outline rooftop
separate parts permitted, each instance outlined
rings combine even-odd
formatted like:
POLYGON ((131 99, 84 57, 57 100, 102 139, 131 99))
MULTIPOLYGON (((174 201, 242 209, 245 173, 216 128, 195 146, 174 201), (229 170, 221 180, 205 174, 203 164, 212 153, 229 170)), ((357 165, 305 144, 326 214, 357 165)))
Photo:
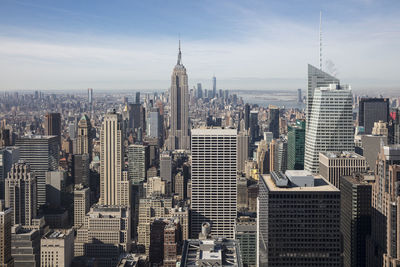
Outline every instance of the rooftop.
POLYGON ((328 152, 321 152, 319 153, 329 158, 354 158, 363 159, 366 158, 354 152, 349 151, 345 151, 335 152, 330 151, 328 152))
POLYGON ((213 128, 208 128, 204 127, 206 128, 200 128, 192 129, 191 131, 192 135, 235 135, 235 136, 237 135, 237 131, 236 129, 224 128, 219 127, 213 128))

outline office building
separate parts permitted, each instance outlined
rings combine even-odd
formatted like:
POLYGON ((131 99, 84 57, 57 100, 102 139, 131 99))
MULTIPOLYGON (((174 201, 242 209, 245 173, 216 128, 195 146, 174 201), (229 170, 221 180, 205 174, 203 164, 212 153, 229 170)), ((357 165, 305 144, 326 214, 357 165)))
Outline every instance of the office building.
POLYGON ((192 237, 196 237, 201 230, 201 226, 203 222, 207 222, 211 223, 213 236, 216 237, 234 238, 234 228, 236 217, 237 195, 236 173, 237 163, 237 131, 233 129, 210 128, 208 129, 192 129, 192 170, 191 176, 192 186, 192 204, 191 229, 192 237))
POLYGON ((46 177, 46 198, 50 201, 48 201, 50 206, 55 207, 59 207, 61 206, 66 192, 67 176, 67 172, 63 170, 57 170, 55 171, 49 171, 45 173, 46 177))
POLYGON ((175 267, 177 263, 178 255, 181 255, 182 237, 181 228, 178 220, 170 219, 167 223, 164 228, 164 238, 162 246, 163 246, 163 267, 175 267))
POLYGON ((269 125, 269 131, 273 133, 273 138, 275 139, 279 138, 280 133, 279 132, 279 120, 280 118, 279 113, 279 109, 277 106, 269 105, 268 110, 269 108, 269 115, 268 119, 269 125))
POLYGON ((12 224, 31 225, 32 219, 36 218, 37 212, 37 187, 35 174, 30 170, 30 165, 20 162, 13 165, 7 177, 5 184, 5 206, 11 209, 13 218, 12 224))
POLYGON ((140 92, 136 92, 135 98, 135 102, 136 104, 140 104, 141 100, 140 102, 140 92))
POLYGON ((29 164, 31 171, 35 173, 36 178, 37 182, 37 203, 39 207, 42 205, 46 204, 46 171, 53 171, 58 169, 59 157, 59 148, 57 138, 56 136, 26 135, 16 140, 16 144, 20 149, 20 159, 25 161, 25 163, 29 164))
POLYGON ((151 108, 148 114, 147 122, 147 126, 146 135, 150 137, 159 139, 160 143, 162 142, 164 129, 163 128, 163 117, 160 113, 158 108, 151 108))
POLYGON ((244 217, 239 217, 236 226, 235 230, 236 234, 236 240, 238 241, 240 248, 242 262, 244 267, 255 267, 257 263, 257 226, 256 219, 248 217, 242 216, 244 217))
POLYGON ((361 138, 361 142, 362 154, 366 159, 368 168, 372 171, 376 170, 375 169, 377 156, 380 151, 382 145, 388 145, 388 139, 386 136, 366 135, 362 135, 361 138))
POLYGON ((288 132, 287 136, 288 140, 288 147, 287 170, 304 170, 304 164, 305 142, 305 120, 296 120, 296 124, 292 126, 288 126, 288 132))
POLYGON ((91 111, 93 107, 93 90, 92 88, 88 88, 88 98, 89 110, 91 111))
POLYGON ((186 73, 186 69, 181 61, 181 50, 179 44, 179 50, 177 63, 173 71, 171 78, 170 101, 171 112, 170 117, 170 130, 168 140, 168 148, 171 150, 181 149, 190 150, 190 141, 189 132, 190 128, 189 123, 189 104, 188 81, 188 77, 186 73))
POLYGON ((131 225, 130 212, 129 208, 120 206, 110 206, 94 205, 87 214, 84 221, 84 225, 77 229, 77 232, 75 240, 75 250, 74 257, 83 256, 87 258, 94 258, 99 266, 114 266, 118 263, 120 255, 129 252, 131 248, 131 225))
POLYGON ((11 238, 12 216, 12 210, 8 208, 9 209, 5 208, 4 201, 5 200, 0 200, 0 266, 5 267, 12 267, 14 266, 14 262, 12 257, 11 248, 11 238))
POLYGON ((11 249, 12 257, 14 260, 14 267, 40 267, 40 242, 41 238, 40 235, 40 231, 36 229, 31 229, 25 228, 20 225, 16 225, 12 227, 11 234, 11 249))
POLYGON ((90 192, 89 188, 85 187, 81 184, 79 184, 74 186, 74 228, 78 228, 82 225, 84 224, 85 217, 88 212, 89 212, 90 208, 90 192))
POLYGON ((43 236, 41 240, 41 248, 40 246, 41 256, 40 260, 41 262, 41 266, 52 266, 67 267, 71 266, 72 260, 74 256, 74 231, 71 229, 56 229, 51 231, 50 231, 43 236))
POLYGON ((144 119, 145 114, 143 106, 139 103, 135 103, 133 104, 129 104, 128 107, 128 112, 129 116, 128 123, 128 129, 139 134, 142 132, 138 130, 140 129, 144 129, 145 126, 143 117, 144 119))
POLYGON ((201 83, 197 83, 197 98, 199 99, 203 98, 203 92, 202 85, 201 83))
POLYGON ((4 195, 5 193, 4 183, 8 173, 11 169, 13 164, 17 163, 19 159, 19 148, 17 147, 5 147, 1 149, 0 150, 0 199, 5 199, 4 195))
POLYGON ((45 116, 45 122, 44 127, 45 131, 45 135, 50 136, 56 136, 58 141, 57 140, 60 149, 61 147, 61 114, 59 113, 47 113, 45 116))
POLYGON ((243 267, 242 261, 240 255, 240 248, 238 243, 236 240, 219 238, 220 239, 208 239, 204 240, 194 239, 185 240, 182 251, 182 257, 180 267, 212 266, 229 267, 243 267))
POLYGON ((169 151, 164 151, 160 156, 160 177, 164 179, 166 181, 171 183, 172 181, 173 170, 173 166, 171 154, 169 151))
POLYGON ((355 173, 361 173, 366 172, 367 168, 367 163, 365 157, 353 152, 342 151, 344 152, 321 152, 319 156, 319 174, 340 190, 340 180, 342 176, 349 176, 355 173))
POLYGON ((250 106, 247 102, 244 107, 244 119, 245 129, 243 130, 248 130, 250 126, 250 106))
POLYGON ((371 209, 372 187, 371 181, 364 179, 364 174, 356 174, 349 176, 342 176, 340 180, 341 202, 341 231, 343 238, 343 267, 359 267, 366 266, 366 237, 371 234, 371 209))
POLYGON ((78 123, 78 127, 76 143, 76 151, 74 151, 74 154, 87 154, 91 160, 92 156, 92 128, 90 120, 88 116, 87 115, 83 115, 79 121, 78 123))
POLYGON ((381 120, 377 122, 374 122, 374 125, 372 129, 372 135, 375 135, 388 136, 388 132, 387 123, 381 120))
POLYGON ((253 146, 255 142, 259 140, 259 132, 258 115, 258 111, 251 111, 250 114, 250 120, 249 124, 250 132, 250 141, 253 146))
POLYGON ((212 79, 213 84, 212 97, 210 98, 215 98, 217 94, 216 91, 217 93, 216 84, 216 78, 214 75, 212 79))
POLYGON ((352 95, 349 87, 340 87, 334 84, 332 84, 327 87, 319 87, 315 89, 312 97, 313 101, 311 112, 306 128, 305 159, 305 169, 314 173, 318 173, 319 169, 319 153, 327 151, 354 151, 354 135, 352 113, 352 95))
POLYGON ((187 182, 182 172, 178 172, 174 177, 174 188, 175 198, 178 200, 182 200, 186 199, 186 194, 187 182))
POLYGON ((340 83, 339 79, 336 78, 325 72, 320 69, 308 64, 308 82, 307 95, 306 118, 306 123, 307 131, 310 124, 310 120, 311 114, 313 107, 313 100, 315 91, 317 88, 326 87, 330 85, 331 84, 335 84, 339 85, 340 83))
POLYGON ((297 89, 297 102, 299 103, 303 103, 302 95, 302 91, 299 87, 299 89, 297 89))
POLYGON ((149 148, 147 145, 137 144, 132 144, 134 145, 129 145, 128 150, 128 166, 129 178, 134 184, 138 184, 141 182, 146 180, 146 174, 147 170, 149 167, 149 148))
POLYGON ((261 177, 259 182, 258 225, 259 261, 257 266, 341 266, 340 225, 340 191, 322 177, 314 176, 309 171, 289 170, 284 174, 280 172, 272 172, 261 177))
POLYGON ((90 186, 90 159, 88 154, 76 154, 72 155, 72 175, 74 182, 74 184, 81 184, 85 186, 90 186))
POLYGON ((237 171, 241 173, 244 173, 245 169, 245 163, 247 159, 248 161, 249 155, 249 136, 248 131, 241 131, 238 133, 237 142, 237 171))
POLYGON ((102 123, 100 137, 100 161, 101 159, 100 168, 100 203, 104 205, 118 205, 119 203, 118 189, 120 182, 122 179, 123 157, 123 143, 122 120, 121 115, 114 111, 106 114, 102 123))
POLYGON ((380 120, 384 122, 388 122, 389 118, 389 98, 361 98, 359 105, 358 124, 359 126, 363 126, 365 134, 371 134, 375 122, 379 122, 380 120))
POLYGON ((162 177, 158 177, 154 176, 156 177, 149 177, 146 182, 143 183, 143 188, 145 192, 145 196, 146 198, 150 198, 154 196, 161 196, 168 195, 169 191, 169 186, 166 181, 161 178, 162 177))

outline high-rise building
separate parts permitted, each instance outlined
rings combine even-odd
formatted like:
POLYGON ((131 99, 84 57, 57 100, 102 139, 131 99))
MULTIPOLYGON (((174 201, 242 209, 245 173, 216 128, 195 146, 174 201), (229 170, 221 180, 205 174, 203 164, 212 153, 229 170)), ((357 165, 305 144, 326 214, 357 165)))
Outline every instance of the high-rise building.
POLYGON ((357 174, 350 176, 342 176, 340 180, 341 202, 341 231, 343 238, 343 267, 359 267, 366 266, 366 238, 371 232, 371 208, 372 186, 370 181, 364 179, 362 174, 357 174))
POLYGON ((133 144, 128 147, 128 166, 129 178, 134 184, 138 184, 146 179, 146 172, 149 166, 149 148, 147 145, 137 144, 133 144))
POLYGON ((46 199, 48 199, 49 205, 53 207, 60 207, 62 203, 62 201, 66 192, 67 180, 67 172, 63 170, 57 170, 55 171, 49 171, 45 173, 46 179, 46 199))
POLYGON ((26 266, 39 267, 40 265, 40 231, 37 229, 33 229, 25 228, 20 225, 14 225, 11 230, 11 250, 12 256, 14 260, 14 267, 28 267, 26 266))
POLYGON ((119 203, 118 188, 122 179, 123 157, 123 134, 121 122, 122 120, 121 115, 113 111, 105 115, 101 128, 100 139, 100 161, 101 159, 100 168, 100 203, 104 205, 118 205, 119 203))
POLYGON ((0 149, 0 199, 5 199, 4 196, 5 192, 4 183, 8 173, 11 169, 13 164, 17 163, 19 159, 19 148, 17 147, 6 147, 2 149, 0 149))
POLYGON ((303 103, 302 95, 302 91, 299 87, 299 89, 297 89, 297 102, 299 103, 303 103))
POLYGON ((11 252, 11 237, 12 217, 12 210, 8 208, 9 209, 5 208, 4 201, 5 200, 0 200, 0 266, 5 267, 13 267, 14 263, 11 252))
POLYGON ((371 235, 367 240, 367 255, 366 266, 390 266, 399 261, 400 255, 396 252, 399 246, 398 242, 400 235, 397 230, 400 224, 400 218, 396 215, 400 205, 399 200, 400 194, 398 188, 398 177, 400 177, 400 145, 390 145, 381 147, 376 163, 375 172, 375 181, 372 187, 372 206, 371 229, 371 235))
POLYGON ((35 175, 30 169, 29 165, 21 162, 13 165, 7 177, 5 185, 5 206, 12 210, 13 220, 12 219, 13 224, 31 225, 32 219, 36 218, 37 212, 37 201, 36 190, 37 188, 35 175))
POLYGON ((140 92, 136 92, 135 98, 135 102, 136 104, 140 104, 140 92))
POLYGON ((35 174, 37 182, 37 203, 39 207, 42 205, 46 204, 46 171, 52 171, 58 169, 59 159, 59 151, 58 140, 56 136, 27 135, 29 136, 23 136, 16 140, 16 144, 20 149, 20 159, 25 161, 26 163, 30 165, 30 168, 35 174))
POLYGON ((253 111, 250 112, 250 120, 249 124, 250 132, 250 141, 253 146, 255 142, 258 141, 259 137, 259 132, 258 115, 258 111, 253 110, 253 111))
POLYGON ((89 117, 87 115, 83 115, 79 121, 78 124, 78 130, 76 142, 76 151, 74 151, 74 154, 88 154, 88 155, 91 160, 92 154, 92 128, 89 117))
POLYGON ((244 118, 245 130, 248 130, 250 126, 250 105, 247 103, 246 102, 244 109, 244 118))
POLYGON ((276 106, 270 105, 269 108, 269 119, 268 117, 269 125, 269 131, 273 133, 273 138, 277 139, 277 137, 278 139, 280 134, 279 131, 279 117, 280 119, 279 112, 279 108, 276 106))
POLYGON ((151 108, 148 114, 147 123, 147 129, 146 133, 148 137, 149 136, 153 138, 158 138, 161 144, 163 137, 163 119, 162 114, 161 116, 158 108, 151 108))
POLYGON ((320 87, 315 89, 312 97, 313 99, 311 113, 308 117, 308 122, 306 126, 305 161, 305 169, 314 173, 319 172, 319 153, 326 151, 354 151, 354 135, 352 113, 352 95, 349 87, 341 87, 332 83, 329 87, 320 87))
POLYGON ((258 256, 257 249, 257 224, 254 218, 247 217, 239 217, 236 226, 235 230, 236 234, 236 240, 238 240, 240 247, 241 256, 242 262, 244 267, 255 267, 257 262, 257 254, 258 256))
POLYGON ((132 132, 136 132, 139 131, 140 127, 142 129, 144 129, 143 118, 145 115, 145 113, 143 107, 140 103, 134 103, 128 105, 128 112, 129 116, 128 121, 128 129, 134 131, 132 132))
POLYGON ((90 162, 89 155, 87 154, 75 154, 73 155, 72 156, 72 175, 74 182, 74 184, 81 184, 88 187, 90 186, 90 162))
POLYGON ((85 187, 81 184, 77 184, 79 185, 75 185, 74 192, 74 228, 78 228, 82 225, 84 224, 84 220, 87 213, 89 212, 90 208, 90 192, 89 188, 85 187))
POLYGON ((212 81, 213 81, 213 85, 212 98, 215 98, 217 93, 215 92, 217 91, 216 86, 216 78, 217 77, 213 76, 212 81))
POLYGON ((197 83, 197 95, 196 95, 198 99, 204 98, 203 97, 203 92, 202 85, 201 83, 197 83))
POLYGON ((164 247, 163 250, 164 255, 163 256, 163 267, 175 267, 177 263, 177 255, 181 253, 182 239, 182 235, 179 220, 170 219, 166 222, 168 223, 164 228, 164 241, 162 245, 164 247))
POLYGON ((318 68, 308 64, 308 81, 307 96, 306 119, 306 126, 307 130, 310 124, 309 122, 312 110, 314 93, 317 88, 330 86, 328 85, 333 84, 338 84, 339 86, 340 82, 339 79, 336 78, 318 68))
POLYGON ((234 228, 236 217, 237 191, 236 177, 237 159, 237 129, 232 129, 211 128, 207 129, 192 129, 192 171, 191 175, 192 183, 192 204, 191 229, 192 237, 196 237, 201 230, 201 226, 203 222, 208 222, 212 224, 212 235, 216 237, 234 238, 234 228))
POLYGON ((364 173, 367 169, 367 163, 365 157, 353 152, 342 151, 344 152, 320 152, 319 159, 319 174, 340 190, 340 181, 341 177, 345 176, 349 176, 355 173, 364 173))
POLYGON ((379 121, 388 122, 389 118, 389 98, 361 98, 359 105, 359 109, 358 122, 359 126, 363 126, 365 134, 372 134, 372 128, 374 127, 374 123, 379 121))
POLYGON ((41 253, 41 266, 52 266, 67 267, 71 266, 71 263, 74 256, 74 231, 71 229, 58 229, 47 232, 43 237, 42 236, 40 249, 41 253))
POLYGON ((172 181, 172 174, 173 170, 172 159, 171 153, 168 151, 164 151, 160 156, 160 177, 164 179, 166 181, 171 183, 172 181))
POLYGON ((92 88, 88 88, 88 97, 89 109, 91 112, 93 105, 93 90, 92 88))
POLYGON ((120 255, 129 252, 131 248, 131 227, 130 210, 128 207, 116 206, 93 205, 84 220, 84 225, 77 230, 74 247, 72 250, 75 257, 79 256, 83 256, 89 259, 93 257, 100 266, 116 266, 119 259, 120 255))
POLYGON ((45 135, 50 136, 57 136, 58 143, 60 148, 61 148, 61 114, 59 113, 47 113, 45 117, 45 125, 44 127, 45 131, 45 135))
POLYGON ((340 225, 340 191, 323 178, 315 176, 306 171, 290 170, 285 173, 279 172, 272 172, 261 177, 259 182, 258 225, 259 261, 257 266, 341 266, 340 225))
POLYGON ((288 155, 287 170, 304 170, 304 163, 305 141, 305 120, 296 120, 296 125, 288 127, 288 135, 287 133, 288 141, 288 155))
POLYGON ((248 161, 249 155, 249 138, 248 131, 244 130, 245 131, 241 131, 238 133, 237 142, 237 171, 243 173, 244 173, 245 169, 245 163, 247 159, 248 161))
POLYGON ((171 78, 170 103, 171 111, 170 120, 170 124, 169 141, 168 146, 170 150, 183 149, 190 150, 189 115, 189 105, 188 82, 188 77, 186 73, 186 69, 181 62, 181 55, 180 44, 177 63, 173 71, 171 78))
POLYGON ((372 135, 377 135, 388 136, 388 132, 387 123, 381 120, 377 122, 374 122, 374 125, 372 129, 372 135))

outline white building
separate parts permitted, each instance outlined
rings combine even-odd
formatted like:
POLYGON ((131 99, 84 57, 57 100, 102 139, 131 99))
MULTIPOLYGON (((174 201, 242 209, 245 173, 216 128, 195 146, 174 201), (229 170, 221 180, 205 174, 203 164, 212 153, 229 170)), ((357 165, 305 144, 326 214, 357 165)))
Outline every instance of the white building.
POLYGON ((212 236, 217 237, 234 238, 234 228, 236 217, 237 193, 237 155, 236 151, 237 147, 237 129, 208 128, 206 129, 193 129, 191 138, 192 158, 192 215, 191 219, 192 237, 197 238, 203 222, 208 222, 211 224, 212 236))

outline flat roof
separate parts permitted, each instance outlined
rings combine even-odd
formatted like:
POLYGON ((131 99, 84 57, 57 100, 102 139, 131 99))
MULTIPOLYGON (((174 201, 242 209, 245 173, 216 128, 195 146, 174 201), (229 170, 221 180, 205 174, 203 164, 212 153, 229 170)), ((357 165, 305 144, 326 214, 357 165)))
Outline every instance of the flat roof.
POLYGON ((322 152, 318 152, 321 154, 331 159, 332 158, 352 158, 361 159, 365 159, 365 157, 356 153, 357 152, 347 151, 326 151, 322 152))
POLYGON ((210 136, 219 135, 237 135, 237 131, 236 129, 226 128, 222 128, 218 127, 216 128, 200 128, 192 129, 191 131, 192 135, 212 135, 210 136))
POLYGON ((314 176, 314 186, 300 187, 299 186, 281 187, 276 186, 270 174, 265 174, 261 176, 270 191, 283 192, 328 192, 326 191, 335 192, 340 192, 340 190, 335 187, 335 186, 331 184, 325 179, 321 176, 314 176))

